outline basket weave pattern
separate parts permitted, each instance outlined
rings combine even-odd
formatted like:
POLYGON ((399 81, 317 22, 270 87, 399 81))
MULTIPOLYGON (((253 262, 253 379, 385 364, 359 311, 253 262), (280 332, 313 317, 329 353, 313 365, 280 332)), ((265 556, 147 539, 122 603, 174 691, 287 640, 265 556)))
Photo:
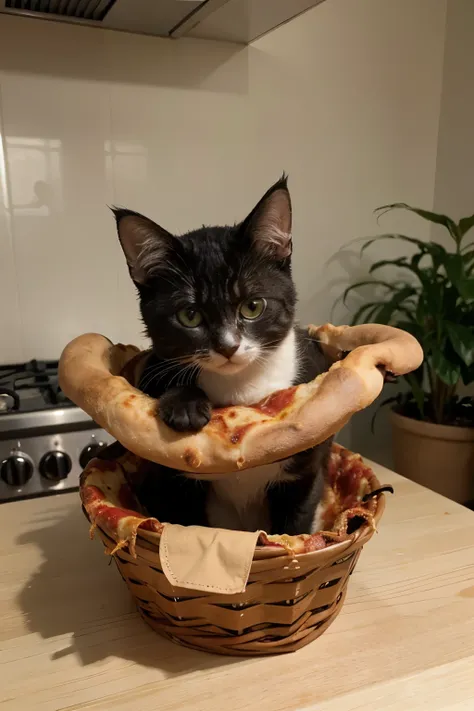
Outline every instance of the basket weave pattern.
MULTIPOLYGON (((136 559, 123 549, 114 554, 116 564, 132 595, 143 618, 159 633, 186 646, 222 654, 239 655, 260 655, 295 651, 323 633, 341 610, 349 577, 355 566, 363 544, 369 536, 359 536, 347 546, 341 543, 326 550, 294 556, 261 555, 253 561, 248 584, 245 593, 230 596, 197 592, 173 587, 164 576, 156 549, 139 534, 136 559), (339 553, 340 545, 345 549, 339 553)), ((99 528, 101 540, 109 549, 115 543, 99 528)))
MULTIPOLYGON (((374 528, 366 523, 345 538, 320 550, 299 554, 274 546, 257 546, 255 552, 245 593, 230 595, 194 591, 173 586, 164 575, 159 558, 160 533, 138 527, 135 545, 117 546, 117 538, 97 519, 94 523, 107 552, 112 552, 117 566, 133 597, 142 616, 153 629, 172 640, 186 646, 221 654, 254 656, 294 651, 310 642, 323 633, 341 610, 350 576, 354 569, 363 546, 373 534, 374 528)), ((384 497, 380 495, 371 501, 374 522, 378 521, 383 513, 384 497)), ((370 491, 379 487, 373 472, 364 467, 370 483, 370 491)), ((334 497, 328 497, 334 510, 334 497)), ((345 486, 352 479, 349 472, 345 486)))

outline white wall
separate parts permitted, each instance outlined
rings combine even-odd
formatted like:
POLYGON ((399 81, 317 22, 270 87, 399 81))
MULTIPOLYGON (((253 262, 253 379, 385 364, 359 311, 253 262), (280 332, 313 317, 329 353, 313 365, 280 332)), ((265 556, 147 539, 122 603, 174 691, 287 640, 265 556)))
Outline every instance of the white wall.
POLYGON ((436 209, 445 212, 456 219, 472 214, 474 210, 474 31, 474 3, 470 0, 448 0, 447 11, 445 53, 436 174, 435 205, 436 209))
MULTIPOLYGON (((434 206, 437 211, 445 213, 457 220, 474 213, 474 57, 474 3, 470 0, 448 0, 447 13, 442 93, 438 142, 434 206)), ((442 229, 433 228, 434 237, 444 241, 447 247, 453 249, 453 243, 442 229)), ((474 395, 474 383, 464 389, 466 393, 474 395)), ((474 229, 464 239, 474 241, 474 229)))
MULTIPOLYGON (((143 211, 173 230, 183 230, 207 222, 233 221, 242 217, 283 169, 289 171, 295 216, 295 275, 300 291, 300 314, 303 321, 326 322, 335 296, 360 267, 350 250, 326 266, 327 260, 351 238, 378 231, 371 212, 378 205, 401 199, 429 207, 433 202, 444 43, 446 0, 329 0, 249 47, 185 40, 176 42, 0 16, 0 126, 6 169, 1 181, 0 222, 0 362, 57 356, 69 338, 88 330, 99 330, 115 340, 139 341, 136 303, 106 205, 116 203, 143 211)), ((354 446, 386 460, 386 440, 367 437, 367 415, 353 424, 354 446)))

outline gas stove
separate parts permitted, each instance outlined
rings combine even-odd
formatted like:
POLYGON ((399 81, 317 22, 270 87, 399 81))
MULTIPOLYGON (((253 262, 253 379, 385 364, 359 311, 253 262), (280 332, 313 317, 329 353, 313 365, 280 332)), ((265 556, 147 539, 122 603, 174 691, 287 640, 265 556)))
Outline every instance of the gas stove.
POLYGON ((84 412, 65 397, 58 384, 58 361, 34 361, 28 363, 0 366, 0 503, 13 500, 77 490, 81 471, 92 457, 114 440, 84 412))

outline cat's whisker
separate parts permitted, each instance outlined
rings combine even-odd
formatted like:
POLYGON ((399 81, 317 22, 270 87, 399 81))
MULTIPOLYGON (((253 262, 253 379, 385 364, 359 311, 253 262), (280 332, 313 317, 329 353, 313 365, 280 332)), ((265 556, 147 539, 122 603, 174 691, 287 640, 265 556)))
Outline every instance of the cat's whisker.
POLYGON ((156 371, 152 373, 147 373, 146 377, 140 381, 140 388, 145 391, 153 380, 159 375, 159 371, 156 371))
POLYGON ((260 345, 260 347, 261 349, 268 348, 274 345, 281 343, 281 339, 274 339, 274 340, 266 342, 260 345))
POLYGON ((199 366, 194 362, 193 361, 188 367, 184 380, 184 384, 186 384, 191 385, 195 379, 195 375, 196 371, 199 366))
POLYGON ((210 360, 211 358, 211 357, 208 352, 206 352, 201 355, 199 355, 196 359, 197 362, 206 362, 210 360))
POLYGON ((205 349, 196 349, 194 354, 166 360, 153 366, 148 372, 146 377, 141 383, 142 389, 149 388, 153 383, 157 383, 166 376, 171 376, 168 386, 176 379, 176 385, 186 384, 187 379, 191 383, 193 379, 192 372, 197 368, 202 369, 197 361, 201 358, 203 353, 207 353, 205 349))
POLYGON ((191 357, 191 356, 187 355, 189 356, 182 356, 170 358, 163 358, 158 361, 155 365, 154 367, 164 365, 166 364, 179 363, 183 362, 184 359, 191 357))
POLYGON ((187 363, 177 370, 175 374, 171 376, 171 378, 169 382, 169 387, 171 387, 171 385, 174 381, 176 378, 176 385, 180 384, 181 377, 192 367, 192 363, 187 363))
POLYGON ((174 369, 178 368, 178 369, 184 365, 186 365, 186 363, 182 361, 179 361, 179 362, 167 364, 163 364, 162 367, 158 368, 152 372, 155 373, 153 374, 167 372, 174 369))
POLYGON ((180 364, 178 363, 173 363, 171 364, 165 363, 157 365, 156 365, 151 368, 150 368, 144 372, 144 379, 151 376, 168 369, 171 368, 176 367, 180 364))
POLYGON ((180 365, 184 363, 189 362, 194 358, 194 354, 191 355, 181 356, 173 358, 167 358, 163 359, 156 363, 150 368, 147 369, 147 373, 154 372, 169 366, 172 367, 180 365))
POLYGON ((186 380, 186 377, 188 374, 191 366, 185 366, 185 367, 181 369, 179 376, 177 379, 176 384, 178 387, 184 385, 186 380))
POLYGON ((198 363, 195 363, 188 376, 190 384, 194 381, 194 382, 197 380, 199 373, 202 368, 198 363))
POLYGON ((257 363, 259 365, 263 366, 267 364, 268 362, 268 361, 265 357, 261 356, 257 356, 253 362, 257 363))
POLYGON ((145 382, 141 384, 141 388, 144 390, 148 389, 154 382, 158 383, 162 378, 170 372, 171 371, 167 371, 160 373, 158 372, 154 374, 145 382))
POLYGON ((142 389, 148 388, 154 381, 158 382, 166 375, 177 369, 179 370, 182 363, 181 358, 179 361, 170 363, 165 362, 157 364, 147 372, 146 377, 142 380, 140 385, 142 389))
POLYGON ((177 362, 175 363, 163 363, 157 364, 151 368, 145 371, 145 378, 149 376, 153 375, 164 370, 166 370, 170 368, 177 367, 181 363, 177 362))
POLYGON ((180 386, 180 380, 183 374, 187 371, 190 366, 191 365, 185 365, 184 367, 180 369, 177 373, 172 376, 169 382, 168 386, 170 389, 172 385, 176 378, 176 386, 180 386))

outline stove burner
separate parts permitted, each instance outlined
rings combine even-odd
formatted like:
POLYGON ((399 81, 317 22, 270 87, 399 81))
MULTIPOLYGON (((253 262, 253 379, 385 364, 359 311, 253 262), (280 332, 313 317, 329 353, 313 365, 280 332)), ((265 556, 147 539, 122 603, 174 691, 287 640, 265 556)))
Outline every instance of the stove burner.
POLYGON ((73 405, 61 390, 58 381, 58 361, 48 361, 32 360, 26 363, 4 366, 0 366, 0 412, 27 411, 41 410, 59 406, 64 407, 73 405))
POLYGON ((19 410, 20 406, 20 399, 19 395, 15 391, 5 387, 0 386, 0 412, 9 411, 19 410))

